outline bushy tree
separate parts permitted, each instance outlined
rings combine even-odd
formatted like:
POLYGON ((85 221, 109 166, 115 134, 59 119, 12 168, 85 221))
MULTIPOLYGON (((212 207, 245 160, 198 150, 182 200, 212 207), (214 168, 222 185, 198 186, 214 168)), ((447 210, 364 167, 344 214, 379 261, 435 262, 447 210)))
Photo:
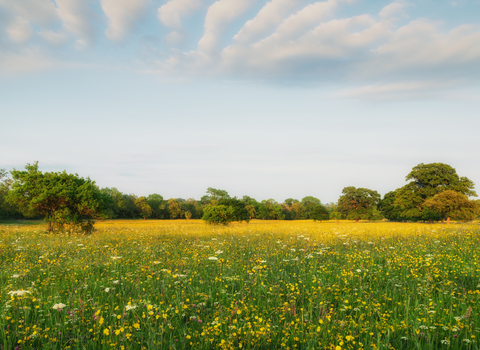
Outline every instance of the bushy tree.
POLYGON ((325 206, 321 204, 316 204, 311 211, 310 216, 310 218, 314 220, 315 221, 324 221, 329 220, 330 216, 328 211, 326 207, 325 206))
POLYGON ((461 193, 451 190, 447 190, 442 192, 441 192, 430 198, 425 201, 424 205, 437 213, 442 219, 442 221, 447 220, 448 216, 456 220, 466 221, 470 221, 476 218, 479 209, 476 201, 469 200, 467 196, 461 193))
POLYGON ((421 163, 413 168, 411 172, 407 175, 406 180, 410 182, 396 191, 395 200, 394 205, 398 207, 401 211, 401 217, 406 220, 413 221, 437 221, 443 218, 438 211, 433 210, 431 206, 426 206, 425 201, 442 192, 450 190, 466 196, 476 196, 474 189, 474 183, 466 177, 459 177, 455 169, 446 164, 440 163, 435 163, 425 164, 421 163))
POLYGON ((378 209, 383 216, 390 221, 400 221, 404 220, 401 215, 401 208, 395 204, 395 200, 397 191, 392 191, 385 194, 383 199, 378 203, 378 209))
POLYGON ((136 199, 135 202, 136 207, 140 210, 140 215, 145 219, 150 218, 152 215, 152 209, 150 205, 147 202, 146 198, 142 196, 136 199))
POLYGON ((32 165, 27 164, 24 171, 14 169, 11 173, 13 181, 11 188, 7 196, 7 200, 14 205, 27 217, 33 217, 39 215, 47 222, 49 231, 55 231, 68 226, 78 227, 84 232, 90 233, 93 229, 93 219, 103 218, 102 212, 103 206, 102 196, 94 181, 82 178, 75 174, 69 174, 65 172, 52 172, 42 173, 38 167, 38 161, 32 165))
POLYGON ((216 225, 218 224, 227 225, 234 220, 234 208, 230 206, 222 205, 207 205, 204 209, 204 213, 202 219, 207 223, 216 225))
POLYGON ((318 205, 321 205, 321 201, 319 199, 312 196, 306 196, 301 200, 302 212, 301 218, 304 219, 313 219, 312 215, 314 210, 316 209, 318 205))
POLYGON ((282 211, 282 206, 277 202, 273 199, 268 199, 270 200, 264 200, 260 203, 259 208, 257 212, 257 218, 265 220, 265 219, 272 220, 279 220, 284 219, 284 215, 282 211))
POLYGON ((337 210, 341 213, 343 218, 350 220, 356 220, 357 222, 361 219, 378 219, 378 212, 376 212, 376 207, 379 202, 381 197, 379 193, 376 191, 364 188, 356 188, 351 186, 349 187, 345 187, 342 192, 342 196, 339 198, 337 210))
POLYGON ((250 220, 250 213, 247 211, 246 206, 244 202, 236 198, 223 198, 218 201, 218 204, 221 205, 228 206, 233 208, 233 220, 231 221, 237 221, 239 222, 244 221, 249 222, 250 220))

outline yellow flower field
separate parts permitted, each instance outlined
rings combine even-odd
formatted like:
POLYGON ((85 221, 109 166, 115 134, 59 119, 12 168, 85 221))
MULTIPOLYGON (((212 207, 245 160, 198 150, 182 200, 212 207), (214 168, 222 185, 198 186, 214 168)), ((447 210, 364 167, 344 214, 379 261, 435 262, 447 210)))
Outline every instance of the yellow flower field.
POLYGON ((210 226, 198 220, 137 221, 107 221, 96 224, 97 232, 91 236, 71 235, 46 235, 44 226, 0 226, 0 349, 363 349, 480 349, 480 231, 477 224, 434 224, 325 222, 297 221, 255 221, 227 226, 210 226))

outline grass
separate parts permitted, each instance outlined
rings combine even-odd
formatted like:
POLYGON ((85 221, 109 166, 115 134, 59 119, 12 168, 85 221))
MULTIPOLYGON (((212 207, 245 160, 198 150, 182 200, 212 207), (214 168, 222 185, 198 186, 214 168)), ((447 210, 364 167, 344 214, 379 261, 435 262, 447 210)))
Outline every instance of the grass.
POLYGON ((249 224, 234 224, 228 227, 209 226, 200 221, 106 221, 97 225, 98 232, 90 236, 64 235, 46 235, 42 226, 0 226, 0 349, 337 349, 479 349, 480 325, 480 232, 477 224, 463 225, 329 222, 319 223, 304 221, 253 221, 249 224))

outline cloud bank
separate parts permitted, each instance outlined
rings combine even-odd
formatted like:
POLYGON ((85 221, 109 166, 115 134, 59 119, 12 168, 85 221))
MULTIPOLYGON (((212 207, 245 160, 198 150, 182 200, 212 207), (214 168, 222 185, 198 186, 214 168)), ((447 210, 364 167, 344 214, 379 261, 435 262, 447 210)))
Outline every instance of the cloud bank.
POLYGON ((480 78, 477 67, 480 63, 480 26, 477 22, 448 26, 448 18, 441 22, 414 16, 415 3, 395 1, 374 12, 362 13, 357 1, 337 0, 316 1, 278 0, 263 1, 257 0, 170 0, 157 5, 149 0, 32 0, 15 1, 0 0, 0 74, 22 71, 22 61, 26 72, 45 69, 52 66, 45 62, 62 61, 67 55, 58 54, 60 49, 95 53, 107 42, 127 42, 132 46, 124 52, 129 61, 137 62, 131 68, 164 76, 170 79, 186 79, 198 77, 221 77, 231 79, 250 79, 276 82, 283 81, 316 84, 333 82, 349 86, 336 96, 353 97, 408 91, 421 91, 424 85, 432 84, 446 87, 478 83, 480 78), (163 37, 162 47, 149 47, 136 31, 136 27, 147 19, 152 21, 152 15, 156 21, 147 23, 150 34, 163 37), (150 52, 162 53, 146 58, 139 54, 147 47, 150 52), (196 38, 186 49, 184 40, 186 36, 196 38), (19 61, 11 68, 15 56, 19 61))

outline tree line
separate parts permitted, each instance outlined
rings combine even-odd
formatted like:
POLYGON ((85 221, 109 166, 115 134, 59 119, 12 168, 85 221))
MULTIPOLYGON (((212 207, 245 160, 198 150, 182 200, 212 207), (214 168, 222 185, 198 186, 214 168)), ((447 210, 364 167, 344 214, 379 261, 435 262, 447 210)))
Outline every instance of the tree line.
POLYGON ((114 188, 99 188, 91 179, 64 172, 41 172, 37 162, 32 165, 27 163, 25 170, 13 170, 9 173, 4 169, 0 169, 0 219, 14 219, 31 218, 44 219, 51 231, 68 226, 77 226, 83 231, 92 231, 94 219, 202 219, 209 223, 224 224, 234 221, 248 221, 252 219, 277 220, 312 220, 316 221, 345 219, 350 220, 376 220, 387 219, 391 221, 443 221, 449 218, 457 220, 474 220, 479 214, 479 202, 468 198, 476 195, 473 182, 467 178, 458 176, 455 169, 444 163, 419 164, 405 177, 408 183, 404 186, 388 193, 383 197, 375 190, 350 186, 344 188, 341 195, 336 203, 323 204, 318 198, 307 196, 300 200, 289 198, 280 203, 272 199, 259 201, 249 196, 239 198, 230 196, 227 191, 209 187, 201 200, 176 198, 164 199, 159 193, 139 197, 133 194, 125 194, 114 188))

